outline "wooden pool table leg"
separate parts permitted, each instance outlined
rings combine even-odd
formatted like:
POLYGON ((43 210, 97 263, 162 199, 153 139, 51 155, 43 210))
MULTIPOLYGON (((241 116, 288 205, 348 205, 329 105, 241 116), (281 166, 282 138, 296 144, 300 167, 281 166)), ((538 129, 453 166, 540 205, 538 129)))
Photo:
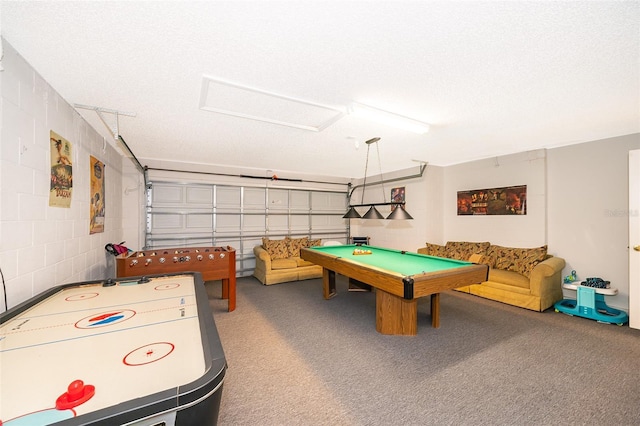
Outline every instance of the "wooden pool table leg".
POLYGON ((323 267, 323 293, 324 299, 329 299, 333 297, 337 294, 336 290, 335 277, 335 271, 329 270, 323 267))
POLYGON ((376 330, 382 334, 397 335, 417 335, 417 299, 408 300, 388 293, 378 288, 376 290, 376 330))
POLYGON ((432 328, 439 328, 440 323, 439 319, 440 315, 440 293, 436 293, 431 295, 431 310, 432 328))

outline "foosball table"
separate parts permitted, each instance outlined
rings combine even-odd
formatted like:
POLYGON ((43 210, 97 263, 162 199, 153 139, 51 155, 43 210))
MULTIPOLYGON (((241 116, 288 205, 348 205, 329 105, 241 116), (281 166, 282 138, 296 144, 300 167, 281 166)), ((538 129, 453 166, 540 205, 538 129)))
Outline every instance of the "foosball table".
POLYGON ((236 304, 236 257, 234 248, 228 247, 196 247, 174 248, 157 248, 120 254, 116 258, 117 277, 123 277, 142 276, 154 274, 165 274, 183 272, 200 272, 204 281, 222 280, 222 299, 228 299, 228 312, 235 310, 236 304))

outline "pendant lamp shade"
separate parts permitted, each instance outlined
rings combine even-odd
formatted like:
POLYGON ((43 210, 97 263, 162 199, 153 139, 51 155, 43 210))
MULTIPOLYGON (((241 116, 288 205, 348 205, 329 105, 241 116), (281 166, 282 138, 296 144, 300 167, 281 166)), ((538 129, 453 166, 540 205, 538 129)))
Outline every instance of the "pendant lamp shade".
POLYGON ((413 219, 406 211, 402 205, 397 205, 396 207, 387 218, 387 219, 392 220, 408 220, 413 219))
POLYGON ((384 216, 372 205, 362 218, 367 219, 384 219, 384 216))
POLYGON ((353 218, 361 218, 361 216, 354 207, 351 207, 348 211, 343 217, 344 218, 350 219, 353 218))

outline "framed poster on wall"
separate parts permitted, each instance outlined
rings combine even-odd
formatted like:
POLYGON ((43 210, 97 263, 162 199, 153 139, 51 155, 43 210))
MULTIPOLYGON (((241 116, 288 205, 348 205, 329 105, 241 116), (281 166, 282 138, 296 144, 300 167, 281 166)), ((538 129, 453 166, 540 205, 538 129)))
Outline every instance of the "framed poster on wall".
POLYGON ((90 211, 90 234, 99 233, 104 232, 105 212, 105 200, 104 195, 105 191, 104 168, 104 164, 94 157, 90 156, 90 191, 91 196, 90 211))
MULTIPOLYGON (((391 202, 405 202, 405 187, 399 187, 395 188, 391 188, 391 202)), ((392 211, 398 206, 396 205, 392 205, 391 207, 391 211, 392 211)))
POLYGON ((55 207, 70 208, 72 193, 73 179, 72 160, 72 144, 68 141, 53 131, 50 131, 50 162, 51 166, 50 179, 50 185, 49 206, 55 207))
POLYGON ((457 193, 457 215, 526 215, 527 199, 527 186, 525 185, 498 188, 482 189, 459 191, 457 193))

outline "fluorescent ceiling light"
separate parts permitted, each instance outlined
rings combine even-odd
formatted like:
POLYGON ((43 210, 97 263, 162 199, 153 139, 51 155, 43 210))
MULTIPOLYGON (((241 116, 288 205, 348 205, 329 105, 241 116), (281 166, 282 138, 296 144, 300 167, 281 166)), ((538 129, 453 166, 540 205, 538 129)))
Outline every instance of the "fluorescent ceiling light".
POLYGON ((355 102, 351 104, 350 112, 356 116, 404 130, 420 134, 426 134, 429 130, 429 124, 422 122, 400 115, 355 102))
POLYGON ((337 121, 345 115, 344 110, 268 91, 226 81, 209 76, 203 75, 200 100, 200 109, 211 112, 270 123, 315 132, 320 132, 337 121))

